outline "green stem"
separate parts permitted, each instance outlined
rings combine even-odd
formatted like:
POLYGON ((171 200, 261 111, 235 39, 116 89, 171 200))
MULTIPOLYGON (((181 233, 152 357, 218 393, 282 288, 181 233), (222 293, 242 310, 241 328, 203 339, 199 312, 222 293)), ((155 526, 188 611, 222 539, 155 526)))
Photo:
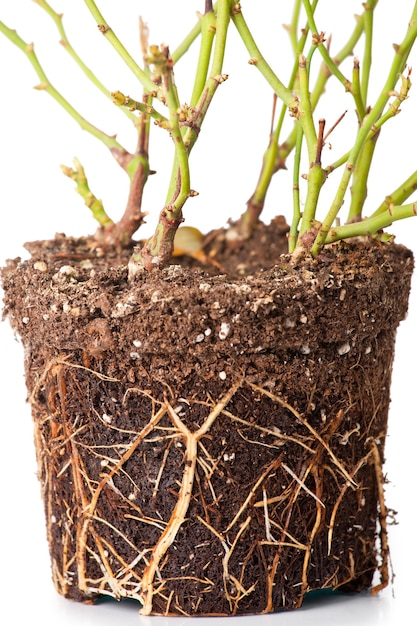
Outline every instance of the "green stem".
POLYGON ((393 92, 389 95, 396 95, 396 98, 389 105, 389 107, 385 114, 380 117, 375 123, 374 127, 374 131, 378 130, 390 119, 394 117, 400 113, 400 107, 403 102, 408 98, 408 94, 411 87, 411 83, 410 79, 411 69, 406 76, 401 75, 401 87, 399 92, 393 92))
POLYGON ((329 165, 324 168, 324 169, 326 176, 327 176, 340 167, 346 164, 349 158, 350 152, 346 152, 345 154, 340 157, 335 161, 329 165))
POLYGON ((110 149, 113 149, 122 153, 126 153, 126 151, 120 143, 113 137, 108 135, 89 122, 82 116, 78 112, 61 94, 50 82, 45 73, 38 59, 34 50, 34 45, 26 43, 15 31, 9 28, 2 22, 0 22, 0 31, 26 55, 41 82, 36 88, 39 90, 43 90, 56 100, 60 105, 79 125, 83 129, 99 140, 110 149))
POLYGON ((299 223, 301 218, 300 197, 300 187, 299 183, 300 177, 300 168, 301 154, 303 139, 303 131, 301 125, 298 125, 297 139, 295 149, 293 171, 293 216, 290 228, 288 242, 288 250, 290 254, 295 250, 297 242, 299 223))
POLYGON ((366 114, 366 108, 361 94, 360 79, 360 70, 359 61, 355 57, 352 74, 352 79, 351 92, 353 96, 355 102, 357 114, 360 124, 364 118, 366 114))
POLYGON ((325 180, 325 176, 321 164, 321 154, 323 146, 323 140, 324 120, 320 120, 320 134, 318 138, 315 128, 309 90, 309 69, 312 56, 316 47, 312 47, 308 59, 302 56, 300 58, 299 71, 299 79, 300 101, 299 108, 300 122, 302 121, 303 134, 306 140, 309 163, 308 181, 306 201, 302 217, 299 235, 300 237, 311 229, 315 218, 318 200, 321 188, 325 180))
POLYGON ((76 190, 82 197, 86 206, 90 209, 94 218, 99 224, 103 228, 105 229, 113 225, 113 222, 104 209, 102 201, 96 198, 96 196, 90 190, 84 169, 79 160, 75 158, 74 161, 74 165, 75 169, 65 166, 61 166, 62 172, 76 183, 76 190))
POLYGON ((391 205, 397 206, 398 205, 402 205, 405 200, 409 198, 411 194, 417 190, 417 169, 394 191, 390 195, 386 196, 384 200, 381 204, 370 217, 371 218, 375 217, 388 210, 391 205))
POLYGON ((212 48, 216 30, 216 18, 213 10, 212 10, 205 13, 201 19, 201 39, 199 55, 191 99, 190 100, 190 106, 195 108, 203 92, 204 87, 206 83, 210 61, 212 48))
POLYGON ((416 1, 409 24, 408 30, 401 45, 395 47, 395 54, 387 79, 373 108, 364 120, 362 125, 358 132, 356 140, 351 152, 334 199, 329 211, 323 221, 311 250, 313 257, 316 257, 325 243, 328 233, 341 207, 354 169, 356 165, 361 151, 374 125, 381 115, 395 87, 399 75, 403 69, 414 42, 417 36, 417 3, 416 1))
POLYGON ((371 136, 366 142, 360 154, 352 177, 351 194, 351 202, 347 219, 348 222, 359 221, 362 217, 362 212, 367 196, 367 185, 371 166, 375 149, 379 136, 379 132, 372 132, 371 136))
POLYGON ((159 98, 162 96, 154 83, 144 70, 143 71, 123 45, 114 32, 107 23, 98 8, 94 0, 83 0, 96 22, 100 31, 114 48, 126 65, 140 82, 146 91, 159 98))
POLYGON ((400 206, 391 206, 382 213, 355 223, 347 224, 342 226, 331 228, 326 236, 325 245, 339 240, 360 236, 374 235, 383 229, 390 226, 393 222, 415 216, 417 216, 417 203, 409 203, 411 204, 400 206))
POLYGON ((240 218, 237 225, 237 231, 242 239, 248 239, 251 235, 259 219, 259 217, 263 209, 266 193, 273 175, 276 170, 276 163, 278 148, 278 144, 275 137, 271 135, 269 144, 264 154, 260 175, 254 192, 247 202, 247 208, 240 218))
POLYGON ((373 26, 374 10, 377 2, 364 2, 364 32, 365 38, 362 67, 361 90, 361 98, 366 109, 366 103, 367 103, 369 83, 372 61, 372 52, 373 48, 372 44, 373 40, 373 26))
MULTIPOLYGON (((353 53, 353 51, 363 32, 364 26, 364 15, 362 14, 357 17, 355 27, 351 35, 346 43, 333 59, 336 66, 340 65, 345 59, 353 53)), ((327 81, 333 75, 326 63, 323 62, 311 94, 311 102, 314 111, 321 97, 324 92, 327 81)))
POLYGON ((173 63, 166 46, 162 46, 160 52, 153 50, 154 58, 152 63, 156 65, 161 75, 161 81, 163 97, 169 112, 169 129, 175 148, 173 173, 175 173, 175 180, 170 183, 166 203, 161 213, 154 233, 139 252, 132 254, 130 266, 136 270, 130 272, 131 277, 135 274, 138 266, 145 267, 149 269, 165 265, 171 257, 175 233, 182 220, 182 207, 191 194, 188 153, 184 143, 179 121, 180 111, 180 104, 173 74, 173 63))
MULTIPOLYGON (((125 107, 131 110, 131 111, 136 110, 154 119, 157 123, 157 124, 163 128, 169 128, 169 120, 157 111, 153 106, 146 103, 137 101, 119 91, 111 92, 111 97, 114 104, 123 108, 125 107)), ((138 119, 134 116, 136 121, 138 119)))
MULTIPOLYGON (((58 13, 44 0, 34 0, 52 19, 56 26, 60 35, 60 43, 87 77, 106 97, 110 98, 110 90, 106 88, 96 76, 94 72, 88 67, 74 49, 70 43, 63 25, 63 15, 58 13)), ((132 112, 127 109, 121 109, 128 117, 134 121, 136 120, 136 116, 132 112)))
MULTIPOLYGON (((285 169, 285 161, 293 149, 298 139, 298 123, 296 123, 286 140, 280 146, 278 143, 287 110, 285 103, 281 109, 278 121, 263 157, 261 170, 256 187, 247 204, 247 208, 241 216, 238 222, 237 229, 241 236, 245 238, 249 237, 258 221, 264 206, 267 193, 273 177, 280 169, 285 169), (271 157, 275 159, 274 167, 270 161, 271 157)), ((298 10, 295 6, 291 24, 287 29, 290 34, 293 47, 296 51, 296 58, 288 85, 288 89, 293 89, 298 74, 299 62, 299 54, 303 51, 309 30, 308 22, 302 30, 302 35, 296 43, 292 36, 297 30, 299 8, 301 0, 297 0, 298 10)), ((352 54, 353 50, 363 31, 363 15, 356 18, 356 24, 353 32, 346 43, 335 57, 335 62, 338 66, 346 57, 352 54)), ((324 90, 331 73, 326 65, 322 63, 310 100, 312 109, 314 110, 324 90)), ((312 7, 314 13, 318 0, 314 0, 312 7)), ((295 221, 298 228, 298 221, 296 217, 295 221)), ((289 246, 292 238, 290 233, 289 246)))
POLYGON ((299 119, 302 124, 304 135, 306 140, 309 162, 311 165, 315 161, 317 149, 317 135, 313 118, 313 110, 311 104, 309 86, 309 72, 312 55, 314 51, 314 48, 312 48, 307 58, 301 55, 299 57, 299 95, 300 99, 299 106, 299 119))
POLYGON ((299 31, 298 26, 300 17, 301 5, 301 0, 294 0, 294 6, 290 25, 286 29, 289 35, 290 40, 292 47, 294 56, 297 57, 302 51, 299 46, 298 33, 299 31))
POLYGON ((184 56, 200 34, 201 30, 201 22, 200 19, 189 33, 173 52, 172 57, 174 65, 184 56))
POLYGON ((303 4, 306 12, 310 31, 312 32, 314 39, 324 61, 331 73, 333 75, 340 81, 347 91, 351 91, 351 83, 343 74, 339 69, 338 65, 334 62, 324 44, 324 39, 319 33, 315 22, 313 8, 309 0, 303 0, 303 4))
POLYGON ((381 129, 384 123, 399 113, 401 104, 407 99, 411 85, 410 72, 405 76, 401 74, 401 88, 394 101, 389 104, 388 111, 377 120, 373 126, 370 134, 359 157, 358 162, 353 174, 353 180, 351 188, 352 195, 352 199, 348 217, 348 222, 361 220, 363 207, 367 196, 367 183, 377 140, 381 129))
POLYGON ((211 103, 219 85, 229 77, 222 73, 227 36, 230 19, 230 0, 219 0, 216 6, 217 8, 215 34, 214 48, 211 66, 205 85, 195 106, 195 114, 184 136, 184 143, 187 149, 188 153, 190 153, 198 137, 204 120, 211 103))
POLYGON ((235 26, 250 56, 249 63, 255 66, 261 73, 281 100, 285 103, 288 108, 296 114, 298 111, 298 102, 290 89, 288 89, 276 75, 270 66, 263 57, 260 50, 257 45, 240 10, 236 10, 232 15, 232 19, 235 26))

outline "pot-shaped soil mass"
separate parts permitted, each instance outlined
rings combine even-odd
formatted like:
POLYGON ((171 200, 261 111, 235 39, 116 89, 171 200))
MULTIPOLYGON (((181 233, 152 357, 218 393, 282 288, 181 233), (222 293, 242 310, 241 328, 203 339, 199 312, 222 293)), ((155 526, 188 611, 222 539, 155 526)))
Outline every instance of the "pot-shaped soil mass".
POLYGON ((100 269, 98 254, 62 237, 42 247, 32 246, 32 260, 12 263, 3 272, 6 313, 24 345, 28 392, 34 419, 36 445, 54 583, 61 595, 92 603, 102 595, 139 600, 142 614, 219 615, 262 613, 299 607, 307 591, 329 588, 357 591, 371 586, 375 570, 380 568, 380 588, 386 584, 388 551, 382 468, 396 327, 405 315, 413 263, 411 252, 402 246, 365 241, 331 246, 319 259, 280 257, 277 266, 249 275, 211 275, 207 270, 172 266, 160 272, 142 274, 129 283, 126 266, 100 269))

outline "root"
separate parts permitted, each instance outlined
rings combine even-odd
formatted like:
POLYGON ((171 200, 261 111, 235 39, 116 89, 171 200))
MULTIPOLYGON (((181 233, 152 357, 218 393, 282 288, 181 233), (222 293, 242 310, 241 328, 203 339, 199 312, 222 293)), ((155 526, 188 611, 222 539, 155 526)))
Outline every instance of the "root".
POLYGON ((384 479, 381 460, 378 448, 374 440, 373 442, 372 440, 371 447, 376 477, 378 492, 380 515, 379 513, 381 552, 382 562, 379 569, 380 571, 380 583, 371 589, 371 594, 376 595, 389 585, 389 557, 390 553, 388 539, 387 523, 388 513, 385 502, 384 487, 384 479))
POLYGON ((251 388, 268 397, 272 400, 279 403, 293 414, 297 421, 304 425, 306 428, 323 447, 324 447, 334 463, 339 470, 351 484, 353 487, 357 487, 356 483, 354 482, 346 469, 328 445, 320 435, 298 411, 284 400, 278 396, 275 395, 263 388, 246 381, 246 382, 251 388))
MULTIPOLYGON (((68 394, 71 383, 81 395, 83 374, 76 378, 76 368, 108 383, 121 383, 85 367, 73 365, 63 358, 49 362, 32 394, 32 400, 40 390, 48 397, 48 410, 34 426, 48 523, 48 536, 51 546, 56 539, 54 511, 61 511, 62 549, 52 565, 54 582, 59 592, 71 596, 76 585, 87 602, 98 594, 134 598, 142 604, 141 615, 150 615, 163 606, 161 614, 186 613, 180 591, 173 590, 169 583, 192 580, 203 589, 190 598, 193 612, 217 584, 210 572, 214 557, 221 560, 224 598, 231 614, 236 614, 259 585, 263 584, 264 614, 277 607, 276 585, 284 587, 278 603, 285 608, 299 606, 310 587, 317 562, 314 547, 318 537, 327 536, 329 556, 332 552, 337 514, 348 491, 359 489, 356 481, 359 470, 372 459, 378 483, 381 553, 381 584, 372 589, 375 594, 388 584, 387 513, 383 497, 383 478, 378 446, 373 442, 370 451, 349 471, 333 451, 334 437, 345 414, 342 410, 318 432, 302 414, 280 397, 244 379, 238 380, 218 402, 207 396, 206 402, 190 398, 189 403, 201 404, 208 415, 196 431, 191 430, 174 407, 175 394, 167 387, 170 400, 160 401, 141 389, 132 387, 117 393, 123 412, 137 406, 130 396, 137 393, 146 397, 146 424, 139 430, 118 427, 111 413, 92 409, 90 422, 70 413, 68 394), (230 467, 219 448, 211 448, 211 429, 220 416, 234 426, 237 451, 240 445, 239 436, 253 449, 267 448, 267 458, 247 484, 241 480, 241 500, 222 518, 218 505, 223 496, 221 489, 230 467), (206 551, 196 576, 164 577, 179 532, 190 516, 192 497, 200 504, 201 515, 194 516, 205 529, 201 546, 211 546, 213 560, 206 551), (295 419, 287 434, 236 415, 228 405, 238 389, 246 385, 259 401, 259 394, 280 405, 295 419), (146 504, 135 501, 141 488, 137 476, 128 469, 138 459, 150 473, 146 504), (72 481, 73 495, 67 496, 70 502, 58 501, 52 486, 61 478, 72 481), (175 499, 171 513, 161 515, 156 508, 165 488, 175 499), (178 458, 177 444, 184 456, 179 474, 167 481, 173 458, 178 458), (325 473, 336 490, 330 502, 323 486, 325 473), (286 596, 284 581, 289 577, 298 593, 286 596), (147 462, 155 447, 159 450, 159 467, 147 462), (298 552, 299 569, 295 577, 288 567, 298 552), (105 434, 101 443, 93 438, 97 422, 105 434), (125 524, 130 520, 137 523, 138 531, 130 534, 125 524), (260 576, 255 580, 250 570, 255 562, 260 576), (140 535, 145 525, 152 538, 147 544, 147 533, 140 535), (307 512, 305 520, 296 521, 301 511, 307 512), (91 456, 94 470, 88 464, 87 453, 91 456), (109 506, 115 515, 106 515, 109 506)), ((359 575, 355 570, 355 554, 350 553, 349 569, 336 565, 324 586, 340 586, 359 575)))
POLYGON ((142 588, 140 599, 143 605, 140 614, 149 615, 152 611, 154 591, 154 578, 162 559, 169 547, 173 544, 179 530, 186 518, 192 494, 197 460, 198 442, 208 431, 241 384, 239 380, 229 391, 210 413, 200 428, 192 433, 183 423, 171 405, 166 401, 166 409, 174 426, 184 441, 185 445, 184 471, 182 481, 176 503, 170 519, 164 531, 152 551, 149 563, 143 574, 142 581, 142 588))

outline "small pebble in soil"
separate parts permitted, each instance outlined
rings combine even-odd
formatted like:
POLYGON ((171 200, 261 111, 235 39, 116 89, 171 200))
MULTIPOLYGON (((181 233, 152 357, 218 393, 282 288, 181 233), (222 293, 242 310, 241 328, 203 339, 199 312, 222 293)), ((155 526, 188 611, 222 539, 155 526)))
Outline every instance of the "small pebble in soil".
POLYGON ((36 261, 33 266, 35 270, 42 272, 46 272, 48 267, 46 263, 43 261, 36 261))
POLYGON ((347 354, 350 350, 351 348, 350 344, 346 342, 347 343, 342 344, 338 346, 337 351, 339 355, 343 355, 347 354))

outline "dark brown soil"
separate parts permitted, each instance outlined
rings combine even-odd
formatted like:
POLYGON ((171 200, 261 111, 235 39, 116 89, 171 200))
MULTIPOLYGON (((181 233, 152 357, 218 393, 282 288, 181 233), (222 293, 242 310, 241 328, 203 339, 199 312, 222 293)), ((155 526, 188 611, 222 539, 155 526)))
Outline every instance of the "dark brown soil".
POLYGON ((6 313, 24 345, 28 391, 32 408, 54 582, 60 594, 93 603, 101 594, 139 599, 144 614, 222 615, 266 612, 299 607, 307 591, 328 588, 358 591, 371 586, 375 568, 380 567, 381 587, 387 583, 386 517, 382 469, 395 331, 406 313, 413 262, 411 252, 402 246, 365 241, 331 246, 319 260, 271 256, 270 239, 277 253, 284 251, 286 226, 278 219, 269 226, 259 225, 250 253, 240 247, 227 251, 222 233, 213 238, 206 254, 229 273, 215 276, 215 264, 185 269, 175 265, 156 273, 142 273, 132 284, 127 281, 126 260, 112 259, 113 266, 103 269, 103 259, 87 240, 79 242, 59 236, 54 242, 30 245, 32 260, 12 263, 3 272, 6 313))

